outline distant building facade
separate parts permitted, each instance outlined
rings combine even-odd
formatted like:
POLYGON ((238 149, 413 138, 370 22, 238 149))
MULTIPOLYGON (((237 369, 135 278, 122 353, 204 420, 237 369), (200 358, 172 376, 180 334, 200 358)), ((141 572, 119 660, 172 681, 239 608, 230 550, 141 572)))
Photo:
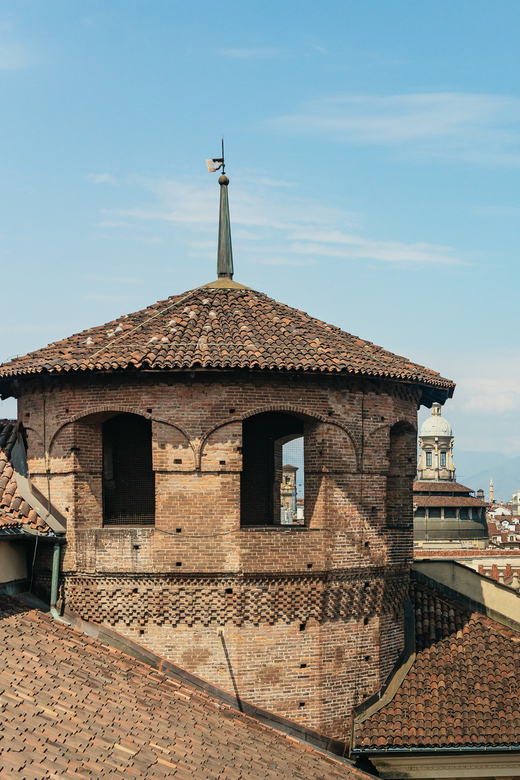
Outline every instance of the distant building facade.
POLYGON ((463 543, 472 546, 486 546, 488 537, 485 513, 487 505, 480 490, 475 497, 472 489, 456 482, 453 449, 454 438, 451 426, 447 420, 441 416, 441 405, 435 402, 432 407, 432 414, 421 426, 419 440, 420 446, 417 479, 413 488, 414 504, 414 542, 418 544, 463 543))

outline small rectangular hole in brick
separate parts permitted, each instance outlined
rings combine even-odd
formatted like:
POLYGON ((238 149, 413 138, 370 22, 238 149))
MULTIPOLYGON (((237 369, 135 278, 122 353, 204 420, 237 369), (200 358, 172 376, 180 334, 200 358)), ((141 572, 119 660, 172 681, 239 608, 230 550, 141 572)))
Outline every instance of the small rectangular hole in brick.
POLYGON ((219 463, 221 466, 226 465, 226 461, 224 460, 220 460, 219 463))
POLYGON ((152 410, 153 412, 152 408, 148 408, 147 411, 148 414, 152 414, 152 410))
POLYGON ((225 593, 229 595, 233 594, 233 588, 226 588, 225 591, 225 593))
POLYGON ((230 408, 229 411, 230 414, 234 414, 235 412, 235 408, 230 408))
POLYGON ((306 623, 300 623, 299 628, 300 631, 305 631, 306 629, 306 623))
POLYGON ((301 708, 305 707, 305 702, 300 702, 299 704, 299 708, 301 708))
POLYGON ((307 668, 307 664, 305 663, 301 663, 300 666, 301 669, 307 668))
POLYGON ((174 464, 182 464, 182 459, 178 458, 174 459, 174 464))
POLYGON ((182 532, 182 528, 176 528, 176 533, 180 533, 182 532))
POLYGON ((307 567, 308 569, 312 569, 313 568, 313 564, 311 563, 307 563, 307 567))
POLYGON ((179 562, 179 561, 175 563, 176 567, 180 567, 182 566, 182 562, 179 562))

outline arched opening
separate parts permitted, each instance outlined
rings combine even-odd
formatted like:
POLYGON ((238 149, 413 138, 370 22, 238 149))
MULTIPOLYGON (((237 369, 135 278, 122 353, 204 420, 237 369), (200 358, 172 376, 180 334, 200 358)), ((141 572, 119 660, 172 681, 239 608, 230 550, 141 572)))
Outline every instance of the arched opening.
POLYGON ((284 524, 284 525, 303 524, 304 442, 304 424, 302 420, 292 415, 281 412, 266 412, 244 419, 242 429, 241 517, 241 524, 245 526, 258 525, 266 526, 284 524))
POLYGON ((400 421, 391 427, 389 439, 389 465, 386 496, 387 514, 386 522, 388 527, 412 527, 413 501, 412 495, 416 460, 416 431, 410 423, 400 421))
POLYGON ((152 464, 152 444, 151 421, 135 414, 123 413, 107 419, 102 426, 103 462, 103 525, 153 525, 155 518, 155 482, 152 464))

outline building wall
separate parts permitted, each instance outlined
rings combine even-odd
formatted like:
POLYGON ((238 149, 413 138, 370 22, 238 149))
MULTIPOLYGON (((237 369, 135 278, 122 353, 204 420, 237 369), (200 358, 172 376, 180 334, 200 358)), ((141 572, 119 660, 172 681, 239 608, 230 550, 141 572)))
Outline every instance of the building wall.
MULTIPOLYGON (((63 561, 63 595, 67 607, 90 620, 106 623, 227 690, 235 684, 241 697, 336 737, 346 737, 352 707, 380 688, 403 647, 403 612, 412 557, 412 513, 411 490, 415 467, 417 392, 409 387, 336 378, 277 377, 251 374, 196 374, 159 377, 147 375, 95 377, 74 382, 62 380, 44 389, 35 381, 19 400, 19 413, 27 434, 29 469, 34 482, 68 519, 67 545, 63 561), (305 526, 240 527, 240 490, 242 419, 264 411, 283 411, 302 416, 305 429, 305 526), (154 528, 102 527, 102 479, 101 424, 112 414, 123 410, 151 418, 156 489, 156 519, 154 528)), ((43 583, 49 574, 42 569, 39 577, 43 583)))
POLYGON ((26 548, 24 541, 8 541, 3 538, 0 542, 0 585, 25 579, 27 577, 26 548))

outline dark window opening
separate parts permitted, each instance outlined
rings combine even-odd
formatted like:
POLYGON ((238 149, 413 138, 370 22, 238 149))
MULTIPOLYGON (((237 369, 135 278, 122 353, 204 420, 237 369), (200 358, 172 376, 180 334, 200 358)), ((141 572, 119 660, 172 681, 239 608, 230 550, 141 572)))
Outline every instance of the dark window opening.
POLYGON ((416 456, 416 432, 411 424, 403 421, 395 424, 390 430, 389 443, 389 467, 386 492, 386 527, 412 527, 413 519, 413 501, 412 490, 415 473, 414 465, 416 456))
POLYGON ((143 417, 127 413, 114 416, 103 424, 103 516, 105 525, 153 525, 155 517, 155 482, 152 464, 152 449, 151 422, 143 417))
POLYGON ((303 524, 304 456, 304 425, 301 419, 282 412, 269 412, 256 415, 243 421, 241 492, 241 525, 283 525, 303 524))
POLYGON ((446 451, 445 453, 444 451, 440 453, 440 466, 442 467, 446 467, 446 451))
POLYGON ((432 452, 426 452, 426 465, 427 467, 431 467, 432 465, 432 452))

